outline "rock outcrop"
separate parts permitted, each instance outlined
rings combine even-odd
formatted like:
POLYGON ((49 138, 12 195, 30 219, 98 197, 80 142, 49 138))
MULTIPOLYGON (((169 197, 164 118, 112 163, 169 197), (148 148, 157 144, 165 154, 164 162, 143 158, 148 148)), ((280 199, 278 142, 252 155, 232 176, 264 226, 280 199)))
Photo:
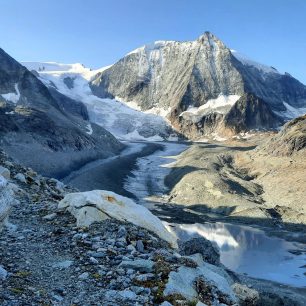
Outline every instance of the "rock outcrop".
POLYGON ((50 90, 32 73, 0 49, 0 133, 1 141, 0 146, 13 157, 23 163, 46 175, 59 177, 87 162, 97 158, 105 158, 118 152, 123 147, 113 136, 101 127, 95 125, 91 126, 87 120, 88 116, 86 109, 82 104, 50 90))
POLYGON ((263 145, 262 149, 265 151, 277 156, 289 156, 296 153, 300 152, 305 152, 306 146, 306 114, 302 116, 292 120, 285 125, 280 132, 270 139, 263 145))

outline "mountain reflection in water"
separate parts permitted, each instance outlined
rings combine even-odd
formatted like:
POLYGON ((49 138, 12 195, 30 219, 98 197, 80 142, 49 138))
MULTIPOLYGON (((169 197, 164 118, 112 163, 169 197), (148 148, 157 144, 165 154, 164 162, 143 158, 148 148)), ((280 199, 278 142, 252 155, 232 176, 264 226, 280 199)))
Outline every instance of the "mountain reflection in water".
POLYGON ((302 248, 305 249, 305 246, 292 243, 283 239, 267 236, 264 231, 250 227, 221 223, 192 224, 167 224, 167 227, 176 234, 179 239, 184 240, 201 236, 215 243, 219 247, 221 258, 221 262, 227 267, 235 272, 244 273, 252 277, 270 280, 298 287, 306 287, 306 276, 302 273, 306 272, 305 268, 301 268, 306 262, 306 257, 305 252, 300 255, 294 255, 288 251, 302 248))

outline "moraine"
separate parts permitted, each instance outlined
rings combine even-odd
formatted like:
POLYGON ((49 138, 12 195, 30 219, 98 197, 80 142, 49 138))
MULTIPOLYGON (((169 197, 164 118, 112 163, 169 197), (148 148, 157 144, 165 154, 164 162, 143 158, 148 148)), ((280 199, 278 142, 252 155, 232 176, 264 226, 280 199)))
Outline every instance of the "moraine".
MULTIPOLYGON (((269 236, 261 229, 253 227, 226 223, 222 222, 206 222, 200 219, 195 215, 193 224, 184 224, 184 216, 180 215, 175 222, 165 222, 169 228, 175 233, 179 239, 184 240, 194 237, 202 236, 212 241, 218 245, 221 256, 221 262, 228 268, 233 271, 252 277, 276 282, 296 287, 306 287, 305 271, 302 267, 306 261, 306 245, 287 241, 283 239, 269 236)), ((189 146, 185 143, 179 143, 163 142, 163 150, 158 150, 152 154, 138 159, 137 166, 127 178, 123 187, 128 191, 134 195, 139 203, 155 211, 159 216, 165 220, 171 219, 166 212, 161 209, 161 205, 156 206, 152 203, 159 199, 158 202, 163 202, 163 197, 167 192, 167 188, 164 183, 164 179, 170 171, 171 162, 175 159, 175 157, 189 146)))

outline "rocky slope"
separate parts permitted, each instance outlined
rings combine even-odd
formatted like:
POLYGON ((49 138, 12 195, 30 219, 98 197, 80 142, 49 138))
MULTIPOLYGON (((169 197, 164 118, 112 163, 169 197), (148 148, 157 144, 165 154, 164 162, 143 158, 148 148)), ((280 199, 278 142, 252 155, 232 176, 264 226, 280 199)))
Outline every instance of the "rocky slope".
MULTIPOLYGON (((195 137, 215 129, 224 116, 219 114, 226 114, 240 97, 250 93, 255 96, 251 99, 243 97, 238 106, 234 107, 228 116, 232 118, 239 107, 239 114, 248 119, 255 114, 257 119, 249 125, 239 123, 235 125, 233 119, 229 122, 235 126, 229 129, 237 132, 256 128, 269 128, 277 126, 292 113, 292 109, 298 111, 306 106, 306 87, 288 74, 281 74, 276 69, 255 63, 240 56, 226 47, 220 40, 210 33, 206 32, 196 40, 190 42, 158 41, 150 45, 146 45, 131 52, 112 66, 97 74, 92 80, 90 84, 93 93, 102 98, 112 98, 116 97, 126 102, 132 101, 138 105, 142 110, 161 109, 168 112, 168 117, 173 125, 191 137, 195 137), (179 118, 186 112, 190 113, 188 118, 179 118), (245 107, 251 103, 253 107, 245 107)), ((229 126, 225 124, 223 131, 229 126)))
MULTIPOLYGON (((125 103, 114 99, 102 99, 94 95, 89 86, 89 82, 98 72, 106 69, 91 70, 78 63, 74 64, 63 64, 51 62, 22 62, 26 67, 34 73, 39 76, 40 80, 48 87, 51 93, 58 96, 65 97, 65 102, 68 98, 73 101, 81 101, 87 107, 89 120, 101 126, 116 136, 116 138, 123 140, 148 140, 150 141, 168 139, 174 132, 167 120, 163 117, 153 112, 142 112, 137 109, 133 109, 134 105, 125 103)), ((74 106, 75 109, 71 109, 73 103, 69 103, 69 112, 81 111, 80 107, 74 106)))
POLYGON ((305 154, 296 154, 288 156, 273 156, 262 149, 255 149, 257 144, 266 142, 266 135, 257 138, 240 141, 233 141, 225 143, 203 144, 195 144, 178 156, 177 161, 171 165, 172 170, 166 178, 166 182, 170 190, 168 200, 168 204, 176 205, 196 212, 213 213, 217 219, 224 219, 253 224, 262 224, 273 228, 290 229, 301 233, 305 233, 306 216, 305 205, 306 192, 304 187, 306 183, 305 170, 306 172, 305 154))
MULTIPOLYGON (((151 232, 140 226, 108 217, 87 227, 78 227, 75 219, 67 210, 58 208, 58 203, 64 196, 67 201, 70 196, 66 194, 75 191, 56 180, 44 178, 30 169, 13 163, 1 151, 0 156, 0 164, 10 172, 10 183, 15 185, 15 197, 21 202, 13 205, 10 217, 11 226, 0 234, 0 303, 5 306, 16 305, 130 305, 204 305, 270 305, 304 305, 303 289, 281 288, 276 284, 257 281, 227 271, 220 263, 218 251, 211 243, 203 238, 194 239, 180 244, 179 249, 172 249, 167 243, 151 232)), ((114 204, 115 195, 104 200, 109 210, 114 204)), ((92 209, 102 208, 93 204, 92 209)))
POLYGON ((59 177, 89 161, 98 158, 105 158, 118 152, 123 147, 111 134, 102 128, 87 121, 88 117, 86 108, 80 103, 49 89, 32 73, 12 58, 1 49, 0 54, 0 127, 1 142, 0 146, 13 157, 25 164, 30 166, 46 175, 59 177))
POLYGON ((306 141, 306 114, 291 121, 290 121, 284 126, 280 132, 270 139, 262 146, 262 150, 277 156, 290 156, 296 154, 305 155, 306 141))

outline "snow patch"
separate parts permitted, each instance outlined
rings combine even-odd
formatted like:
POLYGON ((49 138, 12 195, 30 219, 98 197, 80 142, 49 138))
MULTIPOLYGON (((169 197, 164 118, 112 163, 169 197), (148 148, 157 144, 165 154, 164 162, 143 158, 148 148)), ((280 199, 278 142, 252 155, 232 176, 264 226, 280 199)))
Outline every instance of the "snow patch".
POLYGON ((232 55, 237 59, 243 64, 247 66, 252 66, 261 71, 264 73, 268 73, 281 74, 278 70, 273 67, 262 64, 255 61, 240 53, 235 50, 231 50, 232 55))
POLYGON ((286 118, 287 119, 291 119, 296 118, 305 114, 306 114, 306 107, 302 108, 296 108, 285 102, 283 102, 284 106, 286 107, 286 111, 280 112, 278 112, 278 115, 282 115, 281 116, 286 118))
POLYGON ((225 96, 227 95, 220 94, 216 99, 212 99, 208 100, 205 104, 199 107, 190 107, 185 111, 180 114, 184 119, 190 120, 195 123, 200 121, 206 113, 207 114, 213 112, 225 113, 228 109, 236 103, 236 101, 242 96, 236 95, 231 95, 225 96))
POLYGON ((14 86, 15 90, 15 94, 14 92, 12 93, 1 94, 2 97, 6 100, 11 102, 15 104, 17 104, 20 98, 20 94, 18 86, 18 84, 17 82, 14 86))
POLYGON ((90 123, 86 126, 87 130, 86 133, 90 135, 92 135, 93 131, 91 124, 90 123))

